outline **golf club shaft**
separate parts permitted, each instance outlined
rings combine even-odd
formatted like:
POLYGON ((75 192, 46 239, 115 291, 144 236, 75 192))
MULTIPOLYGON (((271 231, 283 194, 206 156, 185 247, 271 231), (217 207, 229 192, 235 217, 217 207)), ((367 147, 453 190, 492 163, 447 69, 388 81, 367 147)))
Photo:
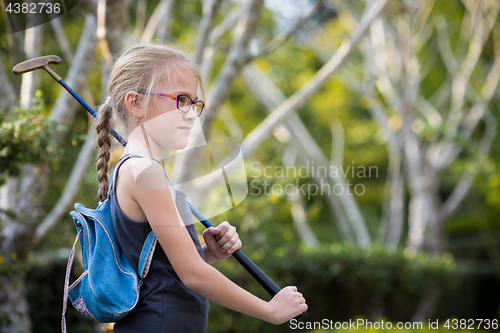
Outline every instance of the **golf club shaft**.
MULTIPOLYGON (((238 250, 231 254, 252 276, 269 294, 273 297, 282 289, 270 278, 251 260, 240 250, 238 250)), ((206 228, 213 227, 213 225, 194 207, 188 202, 188 204, 193 214, 206 228)), ((306 311, 301 314, 295 317, 295 319, 300 320, 306 317, 308 311, 306 311)))
MULTIPOLYGON (((273 281, 254 263, 240 250, 238 250, 231 254, 254 278, 273 298, 281 289, 277 284, 273 281)), ((75 92, 53 71, 48 66, 48 64, 42 67, 32 68, 23 68, 24 71, 16 72, 16 67, 21 65, 22 63, 14 67, 14 73, 19 74, 38 69, 43 68, 62 86, 96 119, 98 118, 97 113, 75 92)), ((188 202, 187 202, 193 214, 206 228, 214 226, 197 210, 188 202)), ((128 145, 126 140, 125 140, 111 127, 111 134, 124 146, 128 145)), ((300 320, 306 317, 308 311, 306 311, 294 318, 300 320)))
MULTIPOLYGON (((61 80, 57 82, 66 89, 83 107, 97 120, 98 116, 96 112, 77 94, 61 79, 61 80)), ((127 141, 122 138, 112 127, 111 129, 111 133, 123 146, 127 146, 127 141)))
MULTIPOLYGON (((232 255, 261 285, 272 297, 282 289, 273 281, 254 263, 241 251, 237 249, 232 255)), ((195 208, 188 202, 188 204, 193 214, 206 228, 213 227, 213 225, 195 208)))

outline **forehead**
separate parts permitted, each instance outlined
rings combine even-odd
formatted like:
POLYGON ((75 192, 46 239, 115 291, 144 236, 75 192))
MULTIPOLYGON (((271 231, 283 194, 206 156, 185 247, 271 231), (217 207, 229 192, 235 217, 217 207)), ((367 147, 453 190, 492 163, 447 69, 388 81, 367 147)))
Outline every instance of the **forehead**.
POLYGON ((172 71, 169 78, 166 81, 161 87, 169 91, 169 93, 175 90, 186 90, 191 92, 196 93, 199 85, 198 80, 195 75, 186 71, 172 71))

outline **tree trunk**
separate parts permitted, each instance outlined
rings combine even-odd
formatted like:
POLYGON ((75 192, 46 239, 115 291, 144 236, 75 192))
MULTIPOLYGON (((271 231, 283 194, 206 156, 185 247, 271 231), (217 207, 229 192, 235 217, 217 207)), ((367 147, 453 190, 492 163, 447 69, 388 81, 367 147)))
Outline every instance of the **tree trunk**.
MULTIPOLYGON (((258 22, 263 4, 263 0, 252 0, 249 6, 248 12, 239 21, 235 29, 233 42, 231 48, 228 53, 226 61, 214 82, 206 98, 207 102, 206 118, 204 122, 203 127, 207 129, 204 134, 208 142, 211 126, 217 114, 217 106, 223 104, 229 96, 231 87, 239 74, 243 66, 248 62, 249 58, 248 45, 258 22)), ((195 150, 189 150, 184 154, 179 154, 175 162, 177 170, 180 164, 182 166, 178 182, 185 182, 192 178, 198 164, 198 158, 195 150)), ((206 11, 206 15, 210 15, 212 11, 206 11)))
POLYGON ((46 176, 48 169, 47 164, 43 162, 39 164, 24 164, 23 169, 23 175, 20 182, 9 180, 9 184, 1 193, 7 197, 16 201, 14 208, 18 218, 14 219, 8 217, 4 219, 0 237, 1 255, 3 260, 7 261, 6 268, 11 274, 2 274, 0 287, 0 313, 4 314, 2 332, 30 332, 31 324, 27 302, 23 268, 26 262, 27 255, 30 249, 34 231, 33 227, 43 215, 43 206, 48 180, 46 176))
MULTIPOLYGON (((8 178, 6 183, 0 190, 0 209, 10 209, 15 213, 16 217, 3 216, 2 227, 0 237, 0 255, 7 274, 0 275, 0 298, 1 332, 28 332, 32 330, 26 293, 24 267, 29 252, 32 248, 35 230, 45 213, 43 206, 48 184, 48 165, 45 161, 39 163, 27 163, 21 166, 22 173, 19 178, 8 178)), ((97 42, 95 35, 95 17, 89 13, 79 44, 74 61, 69 71, 67 83, 76 91, 80 90, 82 85, 85 84, 93 59, 91 55, 95 53, 97 42)), ((78 105, 66 92, 62 92, 48 117, 66 126, 70 125, 78 105)), ((26 107, 30 107, 38 83, 30 76, 22 76, 21 102, 26 107)), ((31 57, 37 56, 36 43, 26 46, 27 54, 31 57)), ((29 34, 25 40, 29 40, 29 34)), ((31 30, 41 27, 36 27, 31 30)))
POLYGON ((32 330, 32 326, 29 314, 29 308, 26 296, 25 274, 23 269, 15 269, 8 274, 0 274, 0 284, 3 288, 0 288, 0 331, 4 333, 30 333, 32 330))

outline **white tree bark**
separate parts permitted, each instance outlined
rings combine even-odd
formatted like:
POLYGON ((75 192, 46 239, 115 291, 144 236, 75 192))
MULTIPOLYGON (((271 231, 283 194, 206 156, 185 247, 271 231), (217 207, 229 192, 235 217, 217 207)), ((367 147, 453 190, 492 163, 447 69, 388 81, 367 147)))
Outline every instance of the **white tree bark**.
MULTIPOLYGON (((22 176, 17 179, 8 179, 6 184, 0 190, 1 195, 0 202, 3 207, 12 209, 17 216, 16 220, 3 216, 3 227, 0 234, 0 243, 2 255, 16 257, 15 261, 20 265, 24 263, 31 248, 36 225, 40 222, 40 216, 44 216, 43 205, 48 182, 48 166, 44 161, 37 164, 27 163, 21 166, 22 176)), ((7 314, 9 323, 1 328, 6 332, 31 332, 31 323, 29 317, 24 279, 25 275, 24 270, 16 269, 14 264, 12 268, 12 277, 2 276, 0 292, 0 312, 7 314)), ((70 69, 68 82, 76 91, 85 82, 88 71, 84 66, 92 62, 91 54, 95 53, 96 41, 93 47, 91 41, 95 39, 95 17, 92 22, 93 15, 89 15, 87 21, 72 68, 70 69)), ((60 95, 49 117, 63 125, 68 126, 75 108, 70 106, 60 95)), ((31 105, 37 85, 36 79, 25 73, 22 79, 22 106, 27 108, 31 105)), ((25 53, 31 57, 38 56, 38 49, 40 41, 40 36, 36 37, 40 26, 26 30, 25 40, 26 48, 25 53)))
POLYGON ((2 193, 7 199, 1 198, 8 204, 15 204, 7 208, 14 208, 19 220, 15 220, 8 218, 4 218, 3 226, 0 236, 0 251, 4 257, 14 257, 14 265, 9 268, 11 275, 0 275, 0 312, 6 315, 9 322, 1 328, 3 332, 27 333, 31 332, 32 327, 29 315, 28 303, 26 298, 25 271, 19 267, 25 260, 30 249, 33 232, 32 226, 43 213, 42 207, 47 187, 47 179, 43 177, 48 172, 46 163, 37 164, 26 164, 22 166, 22 179, 18 182, 9 180, 2 193))
POLYGON ((152 41, 155 32, 159 32, 157 34, 159 40, 164 42, 167 35, 169 25, 172 14, 174 4, 175 0, 163 0, 159 2, 149 20, 143 33, 142 32, 141 42, 148 43, 152 41))
POLYGON ((96 34, 107 65, 111 67, 114 57, 122 50, 124 37, 128 22, 128 1, 118 0, 98 0, 97 9, 97 29, 96 34))
MULTIPOLYGON (((248 45, 254 31, 257 27, 257 23, 260 16, 260 12, 263 5, 263 0, 252 0, 248 8, 247 13, 241 17, 235 29, 233 36, 233 42, 229 51, 225 62, 217 77, 210 88, 209 92, 206 99, 207 104, 206 117, 203 125, 206 130, 204 135, 208 142, 211 125, 217 113, 217 105, 223 104, 229 96, 230 89, 241 69, 249 60, 248 53, 248 45)), ((179 154, 176 159, 174 168, 180 170, 177 181, 181 183, 193 178, 193 174, 195 169, 198 164, 199 156, 195 150, 189 150, 184 154, 179 154)))
POLYGON ((195 58, 195 62, 200 65, 203 60, 203 55, 206 47, 209 41, 209 36, 211 33, 215 20, 217 14, 222 3, 222 0, 209 0, 204 2, 203 9, 203 15, 200 24, 199 23, 198 35, 195 43, 197 51, 195 58))
MULTIPOLYGON (((67 74, 67 77, 62 79, 75 91, 78 92, 86 85, 87 79, 95 59, 95 51, 97 46, 96 27, 96 17, 89 13, 86 17, 84 28, 77 47, 72 64, 67 74)), ((78 102, 69 94, 63 88, 61 91, 50 113, 49 118, 54 120, 64 126, 68 126, 72 123, 75 113, 79 108, 78 102)))
MULTIPOLYGON (((244 139, 240 146, 244 157, 250 155, 267 136, 271 133, 273 128, 283 121, 286 116, 294 112, 304 103, 339 69, 341 64, 346 60, 368 28, 373 21, 380 13, 387 3, 387 0, 376 0, 366 7, 363 15, 359 23, 349 37, 344 40, 338 50, 326 64, 315 74, 313 78, 277 108, 259 125, 244 139)), ((368 233, 364 234, 361 232, 363 219, 354 202, 345 195, 344 205, 354 216, 360 232, 360 238, 365 247, 371 243, 368 233)), ((210 187, 213 180, 207 178, 207 182, 200 186, 203 191, 210 187)), ((323 165, 321 156, 316 156, 314 160, 323 165)), ((222 161, 221 164, 225 165, 228 161, 222 161)), ((329 164, 326 160, 324 164, 329 164)))
MULTIPOLYGON (((336 196, 333 191, 322 192, 339 224, 340 231, 346 240, 354 240, 352 229, 357 237, 358 244, 362 246, 369 246, 370 240, 364 221, 358 218, 362 216, 354 200, 348 196, 342 199, 336 196), (349 210, 348 207, 354 208, 349 210)), ((323 153, 297 114, 292 114, 285 120, 284 129, 289 132, 288 136, 291 145, 300 152, 299 157, 304 165, 308 165, 312 159, 317 167, 325 167, 329 170, 330 165, 323 153)), ((243 71, 243 76, 252 93, 264 104, 269 112, 273 110, 286 99, 284 95, 271 81, 263 75, 259 74, 259 70, 253 66, 247 66, 243 71)), ((346 189, 346 184, 344 179, 329 179, 329 173, 325 175, 316 172, 311 174, 318 185, 329 184, 331 189, 336 183, 346 189)))
POLYGON ((201 69, 200 70, 202 79, 205 85, 208 85, 209 79, 211 74, 214 57, 216 53, 218 45, 218 42, 224 33, 231 29, 243 13, 247 10, 251 3, 250 1, 248 2, 237 6, 233 9, 224 17, 223 21, 213 28, 208 38, 208 40, 203 50, 203 57, 200 65, 201 69))
POLYGON ((79 190, 82 177, 83 177, 88 165, 92 158, 92 154, 95 154, 96 141, 97 137, 94 127, 90 127, 90 129, 86 136, 86 140, 79 153, 68 180, 60 197, 56 204, 50 212, 36 228, 35 231, 32 246, 36 246, 57 224, 62 218, 67 216, 68 208, 72 208, 71 205, 75 197, 79 190))
MULTIPOLYGON (((484 84, 479 95, 475 93, 478 89, 471 86, 471 79, 478 65, 479 57, 489 36, 497 34, 493 28, 498 15, 500 4, 490 1, 467 2, 465 15, 462 22, 458 44, 453 51, 450 45, 445 19, 438 16, 430 16, 436 0, 430 0, 415 4, 408 4, 406 13, 389 21, 385 17, 377 20, 371 27, 370 39, 363 49, 365 68, 364 78, 361 84, 351 82, 351 86, 366 98, 372 116, 386 136, 389 156, 389 170, 386 189, 390 194, 386 202, 379 235, 391 247, 396 246, 402 227, 403 182, 401 172, 403 164, 409 190, 408 225, 408 249, 438 251, 442 249, 443 225, 464 199, 480 166, 486 158, 496 131, 496 126, 489 113, 488 104, 498 84, 500 76, 498 58, 500 43, 495 41, 495 61, 486 71, 484 84), (442 203, 439 197, 439 175, 453 163, 465 148, 454 139, 458 136, 471 140, 475 130, 481 123, 485 125, 483 136, 477 143, 477 154, 471 154, 476 166, 463 173, 449 197, 442 203), (426 76, 431 66, 420 62, 418 55, 430 37, 435 27, 438 32, 439 53, 447 67, 449 80, 445 80, 434 96, 427 100, 418 93, 422 78, 426 76), (444 139, 427 141, 418 134, 418 123, 426 122, 437 132, 445 128, 444 139), (378 99, 377 95, 382 95, 383 102, 378 99)), ((357 14, 352 11, 354 21, 357 14)))
MULTIPOLYGON (((39 71, 34 71, 26 73, 22 77, 21 90, 21 94, 20 107, 23 109, 28 109, 32 107, 33 103, 33 99, 35 95, 35 91, 38 85, 37 80, 39 76, 39 71)), ((25 34, 24 43, 25 43, 24 48, 28 59, 34 58, 40 56, 41 34, 42 26, 36 26, 26 30, 25 34)))
MULTIPOLYGON (((293 222, 296 229, 303 244, 311 248, 317 248, 320 244, 320 243, 310 225, 307 219, 307 215, 306 214, 307 208, 297 186, 291 184, 292 191, 287 191, 286 196, 289 203, 293 222)), ((285 167, 292 165, 295 165, 295 159, 297 152, 288 145, 283 155, 283 163, 285 167)))
POLYGON ((300 89, 277 108, 260 124, 242 141, 241 148, 244 156, 251 154, 264 139, 270 134, 272 129, 283 120, 288 115, 294 112, 308 100, 340 67, 354 49, 361 38, 365 33, 370 25, 383 9, 387 3, 387 0, 376 0, 370 7, 366 9, 364 14, 358 25, 350 36, 344 40, 339 48, 326 64, 300 89))

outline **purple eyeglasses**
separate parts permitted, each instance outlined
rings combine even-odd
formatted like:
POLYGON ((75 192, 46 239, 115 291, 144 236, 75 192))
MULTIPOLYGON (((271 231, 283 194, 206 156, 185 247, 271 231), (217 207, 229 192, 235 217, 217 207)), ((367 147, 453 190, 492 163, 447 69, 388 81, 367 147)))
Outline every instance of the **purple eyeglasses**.
POLYGON ((155 95, 170 98, 176 100, 176 108, 182 112, 186 113, 190 111, 192 104, 194 107, 194 111, 197 117, 200 117, 203 111, 204 107, 204 102, 200 100, 193 101, 189 96, 180 94, 176 95, 177 94, 173 94, 157 93, 151 92, 137 91, 137 93, 155 95))

